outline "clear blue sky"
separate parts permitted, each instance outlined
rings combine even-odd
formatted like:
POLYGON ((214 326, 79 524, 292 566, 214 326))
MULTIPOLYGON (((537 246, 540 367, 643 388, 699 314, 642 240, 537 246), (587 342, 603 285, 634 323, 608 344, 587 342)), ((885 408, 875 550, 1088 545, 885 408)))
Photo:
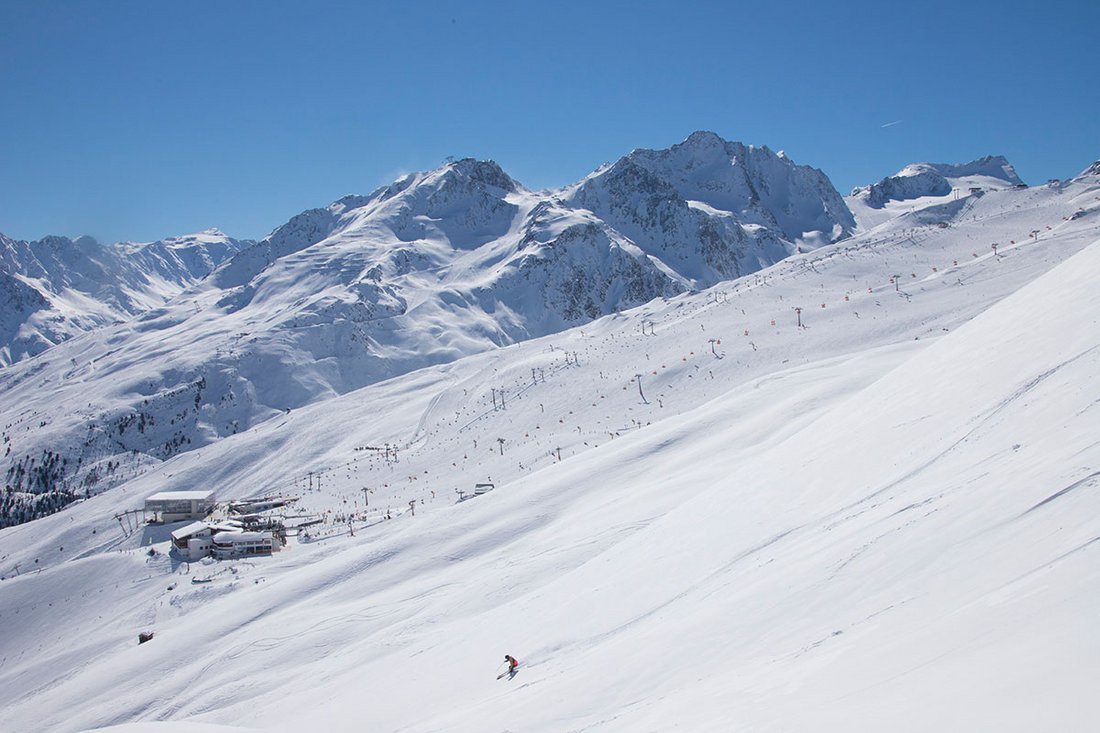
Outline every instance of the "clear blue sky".
POLYGON ((796 161, 823 169, 842 193, 920 160, 957 163, 987 154, 1005 154, 1028 183, 1073 176, 1100 155, 1100 3, 1096 0, 904 2, 643 2, 483 2, 210 2, 5 0, 0 6, 0 232, 23 239, 88 233, 103 241, 147 241, 216 226, 237 237, 261 237, 300 210, 323 205, 346 193, 365 193, 407 171, 435 168, 447 155, 492 158, 531 189, 562 185, 637 147, 668 147, 697 129, 786 152, 796 161))

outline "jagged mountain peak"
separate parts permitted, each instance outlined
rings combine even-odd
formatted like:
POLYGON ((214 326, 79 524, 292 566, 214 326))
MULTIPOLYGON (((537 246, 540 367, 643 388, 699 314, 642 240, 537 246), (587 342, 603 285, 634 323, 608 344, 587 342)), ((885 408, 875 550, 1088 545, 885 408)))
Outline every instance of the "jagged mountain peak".
POLYGON ((633 152, 643 153, 672 155, 685 152, 704 157, 710 156, 731 157, 751 151, 758 151, 767 156, 785 157, 771 151, 767 145, 754 145, 735 140, 729 140, 712 131, 706 130, 697 130, 682 141, 672 145, 668 148, 659 150, 639 149, 633 152))
MULTIPOLYGON (((665 201, 667 207, 689 207, 745 225, 765 227, 780 238, 792 242, 804 239, 831 241, 847 236, 855 227, 854 218, 826 176, 819 170, 797 164, 786 155, 779 156, 767 147, 727 141, 714 132, 697 131, 681 142, 661 150, 637 149, 610 166, 597 171, 567 194, 567 198, 595 211, 630 206, 628 202, 610 201, 617 189, 632 188, 665 201)), ((667 217, 667 213, 650 212, 652 216, 667 217)))
POLYGON ((502 199, 510 194, 524 190, 495 161, 464 158, 446 164, 421 176, 401 194, 412 199, 427 200, 435 215, 441 214, 440 205, 448 209, 458 203, 502 199))
POLYGON ((689 135, 680 145, 697 146, 707 147, 718 146, 724 147, 728 142, 716 133, 706 130, 697 130, 689 135))
POLYGON ((494 161, 469 157, 455 160, 449 160, 434 170, 404 174, 389 184, 381 186, 368 195, 348 194, 338 199, 325 208, 335 214, 340 215, 375 204, 384 202, 404 194, 424 188, 438 188, 459 182, 470 185, 492 187, 506 193, 521 190, 520 186, 494 161))
POLYGON ((41 239, 31 243, 31 246, 40 249, 47 249, 52 251, 59 252, 69 249, 86 249, 98 247, 100 246, 99 242, 91 236, 83 235, 73 238, 61 235, 47 235, 41 239))
POLYGON ((454 175, 461 176, 472 182, 494 187, 509 192, 517 190, 518 186, 514 180, 493 160, 480 160, 470 157, 466 157, 455 161, 444 166, 442 170, 447 171, 454 175))
POLYGON ((216 274, 214 282, 223 289, 242 286, 280 259, 332 238, 384 241, 386 229, 400 242, 431 236, 433 230, 448 229, 451 219, 464 218, 474 229, 487 218, 499 219, 514 212, 502 199, 522 188, 493 161, 464 158, 448 162, 432 171, 407 174, 367 195, 348 194, 326 206, 303 211, 276 228, 255 246, 226 263, 216 274))
POLYGON ((704 163, 721 163, 735 166, 746 164, 745 157, 754 154, 764 157, 778 157, 766 146, 757 146, 737 141, 730 141, 711 131, 700 130, 693 133, 681 142, 664 149, 636 149, 627 156, 640 161, 661 161, 693 169, 704 163))

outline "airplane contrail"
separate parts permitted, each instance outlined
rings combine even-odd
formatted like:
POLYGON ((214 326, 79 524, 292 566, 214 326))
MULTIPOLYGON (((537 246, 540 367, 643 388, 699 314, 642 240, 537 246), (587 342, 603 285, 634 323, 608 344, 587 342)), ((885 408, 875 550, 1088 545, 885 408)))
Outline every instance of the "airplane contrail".
POLYGON ((898 120, 890 122, 889 122, 885 124, 881 125, 881 128, 887 128, 901 123, 904 120, 898 120))

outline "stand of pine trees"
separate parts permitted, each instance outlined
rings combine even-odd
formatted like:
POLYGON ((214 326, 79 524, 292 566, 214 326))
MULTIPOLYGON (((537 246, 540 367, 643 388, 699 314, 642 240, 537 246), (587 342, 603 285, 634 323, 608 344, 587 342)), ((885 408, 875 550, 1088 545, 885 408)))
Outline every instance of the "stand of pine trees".
POLYGON ((9 467, 5 477, 5 484, 0 497, 0 527, 12 526, 43 517, 59 511, 79 497, 65 485, 63 480, 67 459, 52 451, 46 450, 38 457, 26 456, 9 467))

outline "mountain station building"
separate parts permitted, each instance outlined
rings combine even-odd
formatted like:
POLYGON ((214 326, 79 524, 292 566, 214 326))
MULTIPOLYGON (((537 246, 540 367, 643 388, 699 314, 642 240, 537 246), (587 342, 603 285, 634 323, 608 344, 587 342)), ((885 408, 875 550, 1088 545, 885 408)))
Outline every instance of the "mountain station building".
POLYGON ((190 519, 200 520, 206 517, 213 509, 215 504, 213 491, 170 491, 153 494, 145 499, 145 512, 152 513, 154 517, 153 521, 168 523, 190 519))

